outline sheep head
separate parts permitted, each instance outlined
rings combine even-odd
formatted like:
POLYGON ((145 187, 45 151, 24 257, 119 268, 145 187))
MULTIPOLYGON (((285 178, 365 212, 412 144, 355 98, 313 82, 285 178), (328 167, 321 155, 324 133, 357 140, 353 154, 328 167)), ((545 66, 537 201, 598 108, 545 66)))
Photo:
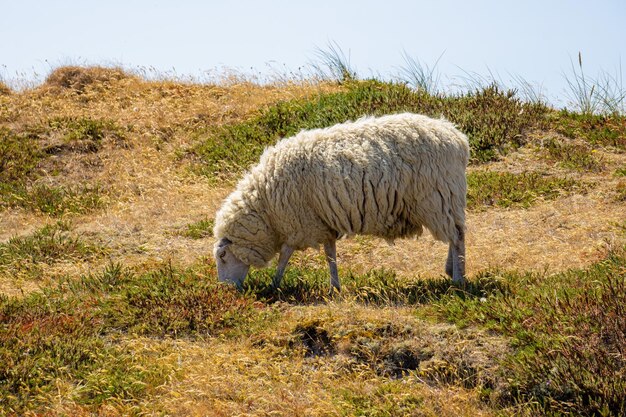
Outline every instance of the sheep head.
POLYGON ((214 245, 214 256, 216 261, 218 272, 218 278, 220 282, 225 282, 236 285, 241 290, 245 278, 248 272, 250 266, 241 261, 232 253, 231 248, 232 242, 226 238, 222 238, 214 245))

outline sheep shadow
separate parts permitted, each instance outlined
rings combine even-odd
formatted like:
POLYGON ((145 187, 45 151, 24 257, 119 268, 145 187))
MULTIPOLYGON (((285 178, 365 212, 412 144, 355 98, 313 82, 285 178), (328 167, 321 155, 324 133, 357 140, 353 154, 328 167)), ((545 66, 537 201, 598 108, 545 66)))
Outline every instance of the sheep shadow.
POLYGON ((342 278, 342 293, 331 293, 327 269, 312 269, 290 268, 285 274, 283 281, 278 288, 273 287, 272 280, 275 271, 271 269, 253 271, 244 284, 244 291, 268 303, 285 302, 292 304, 316 304, 325 303, 332 299, 351 300, 359 303, 375 305, 413 305, 428 304, 449 296, 453 296, 465 299, 486 297, 493 294, 510 294, 509 285, 500 278, 498 273, 488 272, 470 278, 463 286, 456 286, 447 276, 433 277, 418 277, 411 279, 397 276, 395 272, 384 269, 375 269, 363 274, 358 274, 351 271, 344 271, 342 278))

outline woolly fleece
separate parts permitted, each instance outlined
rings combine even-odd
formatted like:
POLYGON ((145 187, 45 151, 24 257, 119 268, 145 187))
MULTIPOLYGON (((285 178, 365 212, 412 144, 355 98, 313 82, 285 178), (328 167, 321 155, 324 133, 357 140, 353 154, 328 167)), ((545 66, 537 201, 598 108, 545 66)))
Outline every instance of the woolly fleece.
POLYGON ((284 243, 296 249, 315 247, 344 235, 365 234, 379 236, 391 241, 396 238, 421 235, 424 226, 439 240, 448 243, 457 241, 464 228, 467 185, 465 172, 469 157, 468 138, 445 119, 434 119, 421 115, 405 113, 376 118, 368 117, 323 129, 303 131, 266 149, 259 161, 242 179, 216 215, 214 235, 218 240, 225 237, 231 241, 230 249, 237 258, 248 265, 263 267, 274 257, 284 243))

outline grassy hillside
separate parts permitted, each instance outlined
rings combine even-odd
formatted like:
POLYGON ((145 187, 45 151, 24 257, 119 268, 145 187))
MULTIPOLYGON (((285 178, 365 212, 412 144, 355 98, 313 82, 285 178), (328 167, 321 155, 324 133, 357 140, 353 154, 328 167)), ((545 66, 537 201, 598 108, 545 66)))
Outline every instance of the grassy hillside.
POLYGON ((348 77, 340 81, 302 80, 260 85, 235 77, 213 85, 147 80, 119 69, 64 67, 55 70, 42 86, 18 92, 0 84, 0 415, 197 415, 374 416, 617 415, 626 414, 626 120, 620 115, 581 114, 524 101, 495 85, 454 95, 430 94, 401 84, 348 77), (442 273, 448 247, 427 236, 390 245, 376 238, 361 236, 338 242, 338 257, 343 293, 328 300, 328 278, 323 255, 316 249, 295 254, 279 291, 269 288, 274 269, 253 270, 243 293, 218 284, 211 254, 213 215, 237 180, 269 144, 304 129, 326 126, 370 114, 384 114, 404 111, 444 116, 469 135, 472 153, 468 176, 467 288, 456 289, 442 273))

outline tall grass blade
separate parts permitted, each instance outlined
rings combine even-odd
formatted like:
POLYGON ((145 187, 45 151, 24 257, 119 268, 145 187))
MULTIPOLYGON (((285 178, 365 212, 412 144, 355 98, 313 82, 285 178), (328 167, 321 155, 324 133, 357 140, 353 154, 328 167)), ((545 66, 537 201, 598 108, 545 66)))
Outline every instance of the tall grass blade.
POLYGON ((400 79, 416 89, 427 93, 431 95, 435 95, 439 93, 441 89, 440 82, 440 74, 437 68, 439 62, 443 56, 444 52, 440 55, 432 66, 432 67, 411 56, 405 51, 403 51, 402 56, 406 66, 401 67, 400 79))
POLYGON ((329 41, 325 49, 320 47, 316 48, 315 54, 319 62, 311 64, 314 73, 318 75, 322 79, 328 79, 340 82, 344 82, 357 79, 357 73, 350 63, 350 54, 346 55, 338 43, 334 41, 329 41))

